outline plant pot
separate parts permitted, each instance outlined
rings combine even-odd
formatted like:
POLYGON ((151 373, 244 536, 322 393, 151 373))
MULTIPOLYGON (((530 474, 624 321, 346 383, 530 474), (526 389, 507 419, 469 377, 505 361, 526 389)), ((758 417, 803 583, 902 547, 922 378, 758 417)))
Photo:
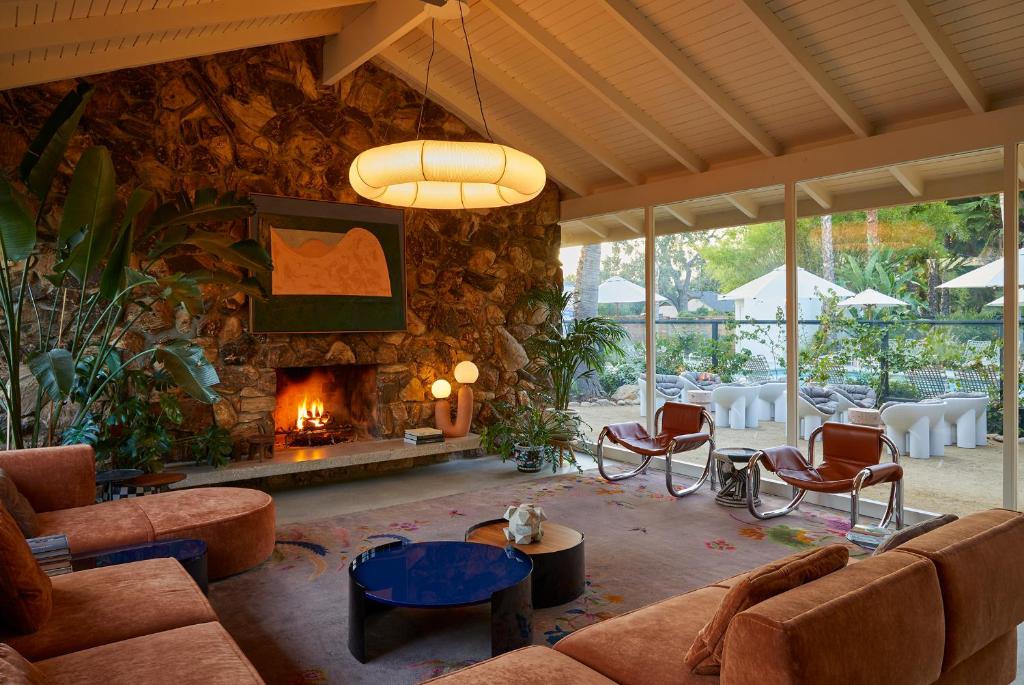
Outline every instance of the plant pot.
POLYGON ((562 430, 556 429, 551 431, 551 439, 556 441, 567 442, 574 440, 577 436, 576 428, 580 425, 581 420, 578 410, 570 409, 561 410, 547 407, 544 411, 546 418, 550 418, 552 423, 556 425, 566 427, 562 430))
POLYGON ((544 457, 546 446, 542 445, 537 446, 517 445, 514 446, 514 453, 518 471, 528 473, 538 473, 543 467, 544 461, 544 457))

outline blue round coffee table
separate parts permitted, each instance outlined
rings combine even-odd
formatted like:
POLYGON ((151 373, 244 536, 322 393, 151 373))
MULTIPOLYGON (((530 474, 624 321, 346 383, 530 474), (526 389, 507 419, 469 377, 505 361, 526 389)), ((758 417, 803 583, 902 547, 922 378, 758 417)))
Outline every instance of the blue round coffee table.
POLYGON ((349 565, 349 650, 361 662, 367 661, 365 620, 371 612, 394 607, 442 609, 490 603, 492 656, 531 644, 532 626, 531 576, 533 564, 529 556, 514 548, 504 549, 489 545, 456 541, 439 541, 415 543, 401 541, 372 548, 356 557, 349 565))

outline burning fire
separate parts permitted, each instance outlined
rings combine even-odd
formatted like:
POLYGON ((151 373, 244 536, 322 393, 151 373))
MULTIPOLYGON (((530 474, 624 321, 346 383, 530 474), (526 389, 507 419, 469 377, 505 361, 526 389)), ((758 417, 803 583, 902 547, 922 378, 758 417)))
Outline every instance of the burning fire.
POLYGON ((299 430, 320 428, 325 426, 328 423, 329 417, 324 411, 324 405, 322 399, 316 399, 309 401, 308 396, 304 396, 302 401, 298 406, 297 411, 296 428, 299 430))

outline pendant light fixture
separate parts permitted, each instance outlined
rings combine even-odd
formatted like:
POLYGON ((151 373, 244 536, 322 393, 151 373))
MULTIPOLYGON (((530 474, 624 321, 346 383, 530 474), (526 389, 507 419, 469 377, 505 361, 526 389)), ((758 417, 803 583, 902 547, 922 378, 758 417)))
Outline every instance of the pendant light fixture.
POLYGON ((361 196, 381 203, 405 207, 431 209, 468 209, 503 207, 528 201, 538 196, 546 184, 546 173, 540 162, 533 157, 513 148, 493 142, 485 117, 463 13, 461 0, 448 0, 458 2, 463 33, 469 55, 470 66, 484 130, 490 142, 473 142, 422 140, 420 134, 429 86, 430 70, 435 48, 434 19, 430 20, 432 47, 428 61, 423 97, 417 123, 415 140, 374 147, 359 154, 350 165, 349 180, 354 190, 361 196))

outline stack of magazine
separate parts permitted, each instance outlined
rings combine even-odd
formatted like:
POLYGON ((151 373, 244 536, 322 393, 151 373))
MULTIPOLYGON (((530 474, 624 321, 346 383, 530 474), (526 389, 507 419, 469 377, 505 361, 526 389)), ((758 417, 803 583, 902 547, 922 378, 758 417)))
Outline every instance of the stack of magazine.
POLYGON ((437 443, 444 443, 444 437, 443 432, 435 428, 420 428, 406 429, 404 437, 404 441, 408 444, 419 445, 437 443))
POLYGON ((875 549, 885 541, 891 534, 887 529, 873 525, 856 525, 847 533, 847 539, 860 546, 870 549, 875 549))
POLYGON ((68 541, 65 535, 60 534, 27 539, 27 541, 32 552, 43 571, 50 577, 72 572, 71 557, 68 541))

